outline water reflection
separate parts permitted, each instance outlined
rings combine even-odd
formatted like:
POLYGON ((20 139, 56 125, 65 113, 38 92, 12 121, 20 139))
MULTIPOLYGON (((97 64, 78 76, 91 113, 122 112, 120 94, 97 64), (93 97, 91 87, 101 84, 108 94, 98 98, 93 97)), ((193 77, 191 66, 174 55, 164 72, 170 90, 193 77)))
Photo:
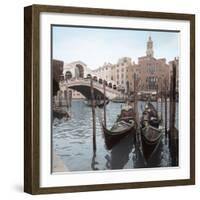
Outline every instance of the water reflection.
POLYGON ((116 146, 114 146, 110 152, 110 154, 107 154, 105 157, 107 161, 106 164, 106 168, 109 169, 123 169, 125 165, 129 161, 130 157, 130 153, 133 149, 134 144, 135 140, 134 138, 134 134, 131 134, 121 140, 116 146))
MULTIPOLYGON (((95 170, 118 169, 127 169, 149 167, 163 167, 171 165, 171 160, 168 146, 168 142, 163 136, 156 152, 153 156, 148 162, 144 159, 142 149, 140 144, 141 140, 140 136, 137 134, 137 142, 133 135, 129 135, 121 140, 119 143, 110 150, 106 150, 103 134, 98 118, 98 113, 96 113, 97 117, 96 124, 96 134, 97 148, 96 152, 93 152, 92 141, 92 117, 91 108, 87 106, 81 101, 73 101, 72 106, 69 112, 71 117, 69 120, 60 120, 54 119, 53 124, 52 131, 52 143, 53 151, 61 158, 68 170, 73 171, 86 171, 95 170)), ((107 127, 111 128, 116 119, 116 116, 120 113, 121 105, 122 104, 118 104, 110 102, 107 107, 107 127)), ((138 107, 140 118, 142 111, 142 107, 144 107, 144 102, 139 102, 138 107)), ((164 137, 164 131, 163 134, 164 137)))
POLYGON ((94 170, 99 170, 99 168, 95 166, 98 166, 99 162, 98 164, 98 161, 96 161, 96 152, 94 152, 92 158, 91 165, 91 169, 94 170))

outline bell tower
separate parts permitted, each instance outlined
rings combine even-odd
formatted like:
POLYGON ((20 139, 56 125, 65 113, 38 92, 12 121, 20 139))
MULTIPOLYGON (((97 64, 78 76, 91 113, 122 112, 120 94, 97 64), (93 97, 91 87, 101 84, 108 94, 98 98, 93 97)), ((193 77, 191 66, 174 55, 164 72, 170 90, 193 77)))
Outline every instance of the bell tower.
POLYGON ((146 56, 151 57, 153 57, 154 54, 153 49, 153 42, 151 38, 151 36, 149 36, 147 43, 147 45, 146 56))

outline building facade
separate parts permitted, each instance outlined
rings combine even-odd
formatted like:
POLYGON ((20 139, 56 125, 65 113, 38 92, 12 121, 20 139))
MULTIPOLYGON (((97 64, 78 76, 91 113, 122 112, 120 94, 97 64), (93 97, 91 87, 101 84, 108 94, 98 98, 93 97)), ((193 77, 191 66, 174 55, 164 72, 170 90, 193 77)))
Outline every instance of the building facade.
POLYGON ((63 71, 64 62, 62 61, 53 59, 52 62, 52 67, 53 83, 53 96, 57 94, 57 92, 59 89, 59 82, 62 75, 63 71))
POLYGON ((114 85, 116 85, 115 77, 116 77, 115 69, 115 65, 114 65, 110 63, 104 63, 104 65, 100 67, 95 70, 93 70, 91 74, 92 74, 92 75, 97 77, 97 79, 100 79, 105 80, 113 86, 114 85))
MULTIPOLYGON (((135 88, 134 84, 138 83, 137 84, 137 90, 142 91, 155 91, 159 92, 164 89, 164 85, 165 86, 169 87, 171 64, 168 64, 165 58, 158 58, 158 59, 154 57, 153 40, 150 35, 146 45, 146 55, 138 58, 138 62, 137 64, 128 57, 120 58, 116 64, 106 63, 101 67, 94 71, 97 76, 105 79, 109 81, 113 81, 118 87, 118 89, 123 89, 126 93, 128 87, 130 92, 133 92, 135 88)), ((176 62, 178 66, 178 61, 176 61, 176 62)), ((177 75, 178 76, 178 72, 177 75)))
MULTIPOLYGON (((111 87, 120 91, 123 93, 127 93, 128 92, 133 93, 135 90, 145 92, 160 92, 163 90, 169 89, 170 80, 170 76, 172 69, 172 64, 175 63, 176 67, 176 86, 177 92, 179 85, 179 63, 178 58, 168 63, 165 58, 154 58, 154 47, 152 38, 149 35, 146 45, 146 55, 138 58, 137 64, 131 58, 127 57, 123 57, 118 60, 115 64, 109 63, 104 63, 104 65, 94 70, 89 69, 86 64, 81 61, 77 61, 70 63, 64 64, 62 73, 63 79, 72 79, 86 78, 89 76, 94 78, 101 83, 105 80, 111 87)), ((85 97, 77 91, 71 90, 73 100, 74 99, 81 99, 85 97)), ((55 74, 56 78, 58 78, 58 74, 55 74)), ((55 65, 58 66, 58 62, 57 61, 55 65)))
MULTIPOLYGON (((89 75, 87 74, 91 74, 92 72, 87 66, 84 62, 80 61, 76 61, 71 63, 66 63, 64 64, 63 73, 62 72, 63 76, 64 79, 79 78, 85 78, 89 75)), ((85 98, 82 94, 75 90, 69 89, 69 90, 72 94, 72 99, 83 99, 85 98)))
MULTIPOLYGON (((138 59, 138 64, 133 64, 134 72, 139 81, 138 90, 141 91, 154 91, 159 92, 165 89, 165 87, 169 88, 170 74, 170 64, 167 63, 165 58, 161 58, 157 59, 154 57, 153 42, 151 38, 151 36, 149 36, 147 43, 146 56, 140 57, 138 59)), ((131 87, 131 90, 134 90, 134 87, 131 87)))
POLYGON ((132 63, 131 58, 127 57, 122 57, 124 58, 120 58, 116 64, 107 63, 103 63, 105 64, 92 72, 98 77, 104 79, 108 82, 112 83, 112 85, 116 85, 117 89, 122 91, 126 92, 127 88, 127 81, 129 76, 128 71, 128 69, 132 67, 132 63))

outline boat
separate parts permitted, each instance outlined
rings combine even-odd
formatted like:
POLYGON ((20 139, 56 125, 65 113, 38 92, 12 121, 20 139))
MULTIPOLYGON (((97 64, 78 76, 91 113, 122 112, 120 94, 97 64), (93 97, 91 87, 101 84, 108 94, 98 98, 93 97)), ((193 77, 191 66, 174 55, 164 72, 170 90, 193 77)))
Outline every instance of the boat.
POLYGON ((158 91, 143 91, 139 92, 138 96, 138 100, 142 101, 146 101, 145 102, 149 100, 151 100, 151 102, 156 102, 157 100, 157 95, 158 97, 157 92, 158 91))
POLYGON ((106 146, 108 150, 112 149, 116 144, 120 142, 121 139, 130 134, 134 134, 136 131, 137 125, 135 119, 135 113, 132 107, 131 106, 127 106, 122 109, 120 114, 111 129, 108 129, 106 128, 104 123, 101 123, 102 125, 105 141, 106 146))
MULTIPOLYGON (((104 106, 104 101, 99 101, 101 102, 97 102, 97 106, 100 108, 103 108, 104 106)), ((109 102, 108 98, 105 103, 106 106, 109 102)))
POLYGON ((128 102, 134 102, 135 100, 135 99, 134 95, 130 95, 128 98, 128 102))
POLYGON ((60 119, 64 118, 68 119, 70 117, 67 111, 66 111, 61 108, 54 108, 53 111, 53 118, 57 118, 60 119))
POLYGON ((111 100, 113 103, 126 103, 127 99, 124 97, 116 97, 111 100))
MULTIPOLYGON (((103 108, 104 106, 104 101, 102 100, 97 100, 94 102, 94 106, 96 107, 103 108)), ((90 107, 92 106, 92 101, 90 100, 86 100, 84 101, 85 105, 86 105, 90 107)), ((106 106, 109 102, 109 99, 106 99, 105 105, 106 103, 106 106)))
POLYGON ((145 160, 148 161, 152 157, 160 143, 161 138, 162 134, 160 129, 159 128, 160 121, 156 110, 152 104, 148 102, 145 107, 145 109, 143 112, 141 120, 141 137, 143 153, 145 160))
POLYGON ((158 128, 161 121, 159 118, 158 113, 153 105, 153 103, 152 105, 149 101, 145 106, 145 110, 143 112, 141 120, 141 123, 142 129, 146 124, 147 123, 152 126, 158 128))
POLYGON ((146 125, 142 130, 141 138, 142 142, 143 155, 144 155, 145 160, 150 160, 150 159, 154 154, 156 151, 158 146, 159 146, 161 138, 162 135, 161 130, 150 125, 146 125))
POLYGON ((130 134, 120 140, 121 141, 110 150, 110 154, 105 156, 106 161, 106 165, 107 169, 123 169, 125 165, 126 165, 129 160, 129 156, 134 147, 135 139, 133 135, 134 134, 130 134))

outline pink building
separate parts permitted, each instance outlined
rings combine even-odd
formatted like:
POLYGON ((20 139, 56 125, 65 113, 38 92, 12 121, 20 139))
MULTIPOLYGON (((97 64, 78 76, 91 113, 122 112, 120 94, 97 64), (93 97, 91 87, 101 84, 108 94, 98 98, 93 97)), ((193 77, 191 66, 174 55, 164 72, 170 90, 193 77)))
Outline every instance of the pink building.
MULTIPOLYGON (((165 58, 161 58, 157 59, 154 57, 153 44, 153 40, 152 42, 151 36, 149 36, 147 44, 146 56, 140 57, 138 59, 138 64, 134 64, 133 66, 134 70, 133 73, 135 73, 137 78, 139 79, 139 90, 142 91, 156 91, 161 92, 159 91, 164 90, 164 87, 169 86, 169 85, 170 65, 166 63, 166 59, 165 58)), ((131 80, 130 78, 129 83, 133 82, 132 78, 131 80)), ((134 86, 134 84, 130 84, 130 86, 134 86)), ((132 91, 134 87, 131 87, 132 91)))

